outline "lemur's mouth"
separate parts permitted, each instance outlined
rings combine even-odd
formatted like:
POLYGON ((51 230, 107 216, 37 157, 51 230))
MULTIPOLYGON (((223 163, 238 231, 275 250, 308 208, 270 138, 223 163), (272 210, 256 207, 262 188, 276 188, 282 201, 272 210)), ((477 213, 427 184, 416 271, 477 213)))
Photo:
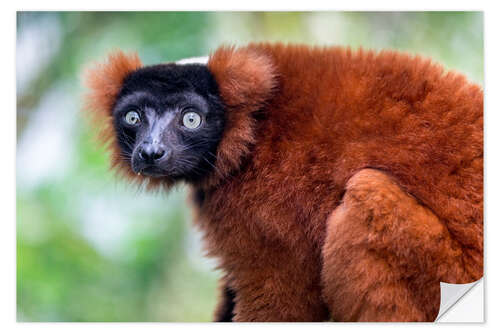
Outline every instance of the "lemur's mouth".
POLYGON ((168 175, 167 174, 166 170, 156 166, 146 166, 139 171, 138 174, 150 177, 158 178, 161 177, 165 177, 168 175))

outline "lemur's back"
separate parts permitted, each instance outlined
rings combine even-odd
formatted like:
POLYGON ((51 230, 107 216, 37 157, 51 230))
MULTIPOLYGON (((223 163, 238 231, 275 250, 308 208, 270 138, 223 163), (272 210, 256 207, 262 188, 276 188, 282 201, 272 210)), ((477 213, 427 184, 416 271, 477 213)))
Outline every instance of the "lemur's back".
POLYGON ((340 200, 346 181, 358 170, 368 167, 384 170, 396 178, 400 185, 420 202, 431 209, 446 225, 453 238, 467 250, 466 260, 469 273, 478 278, 482 275, 483 229, 483 94, 481 88, 466 81, 465 77, 456 73, 447 73, 439 66, 427 60, 395 52, 352 51, 340 48, 311 48, 303 46, 286 46, 279 44, 258 44, 251 47, 263 50, 272 58, 278 78, 277 97, 270 101, 258 133, 253 169, 259 170, 259 165, 267 165, 258 175, 267 179, 268 196, 284 203, 283 197, 312 202, 305 210, 312 210, 329 196, 340 200), (277 189, 287 188, 298 193, 278 196, 277 189))

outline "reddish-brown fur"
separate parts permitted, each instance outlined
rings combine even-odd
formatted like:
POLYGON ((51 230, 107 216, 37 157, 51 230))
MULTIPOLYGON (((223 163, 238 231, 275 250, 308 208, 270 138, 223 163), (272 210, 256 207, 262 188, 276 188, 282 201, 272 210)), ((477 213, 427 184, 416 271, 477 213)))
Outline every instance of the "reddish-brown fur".
MULTIPOLYGON (((252 44, 242 48, 221 48, 211 55, 208 66, 215 77, 227 110, 227 127, 217 152, 216 171, 194 190, 204 192, 204 200, 197 208, 196 223, 203 232, 209 255, 219 258, 225 285, 236 291, 234 321, 308 321, 327 320, 408 321, 435 320, 439 306, 439 282, 466 283, 479 279, 483 272, 483 96, 481 88, 466 81, 465 76, 444 70, 430 61, 391 51, 380 52, 274 44, 252 44)), ((116 89, 99 96, 99 83, 93 85, 93 107, 109 118, 109 103, 116 95, 116 89)), ((136 68, 133 62, 114 83, 119 88, 125 75, 136 68)), ((96 69, 90 76, 99 78, 101 69, 96 69)), ((121 163, 120 168, 128 171, 131 167, 121 163)))

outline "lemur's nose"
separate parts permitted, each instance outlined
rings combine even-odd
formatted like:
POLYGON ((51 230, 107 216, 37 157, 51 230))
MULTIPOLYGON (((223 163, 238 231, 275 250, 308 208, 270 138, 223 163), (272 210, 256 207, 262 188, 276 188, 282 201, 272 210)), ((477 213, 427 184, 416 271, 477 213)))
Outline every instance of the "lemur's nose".
POLYGON ((139 155, 144 161, 149 162, 153 162, 157 161, 161 159, 166 155, 166 151, 164 147, 162 145, 153 143, 145 143, 145 145, 144 143, 140 149, 139 154, 139 155))

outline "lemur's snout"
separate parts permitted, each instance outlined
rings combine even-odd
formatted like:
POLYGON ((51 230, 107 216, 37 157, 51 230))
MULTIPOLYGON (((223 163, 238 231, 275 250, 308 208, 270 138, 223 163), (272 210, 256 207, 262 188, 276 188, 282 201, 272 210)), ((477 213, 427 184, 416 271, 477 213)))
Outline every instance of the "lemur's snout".
POLYGON ((140 144, 137 148, 133 158, 132 159, 132 168, 136 173, 154 177, 161 177, 167 175, 170 167, 170 162, 169 158, 172 154, 172 150, 164 144, 156 140, 151 141, 147 140, 140 144))
POLYGON ((157 143, 143 143, 139 150, 139 156, 144 162, 149 163, 154 163, 167 157, 168 153, 164 145, 157 143))

